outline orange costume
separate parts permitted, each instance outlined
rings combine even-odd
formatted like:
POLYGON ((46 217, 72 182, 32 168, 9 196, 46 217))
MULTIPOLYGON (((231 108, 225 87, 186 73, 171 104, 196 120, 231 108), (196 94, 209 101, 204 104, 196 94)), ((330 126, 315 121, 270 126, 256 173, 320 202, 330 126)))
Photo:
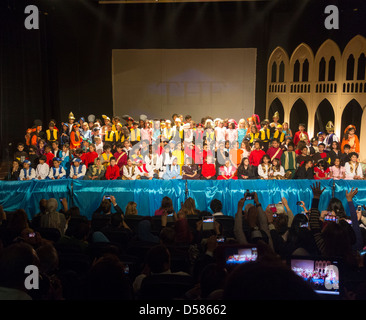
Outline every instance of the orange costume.
MULTIPOLYGON (((343 154, 344 150, 344 145, 348 144, 349 146, 350 144, 350 152, 355 152, 359 154, 360 150, 360 145, 358 137, 355 133, 351 137, 348 133, 348 139, 345 139, 345 137, 343 137, 341 145, 341 151, 343 154)), ((345 136, 350 129, 354 129, 356 132, 356 129, 354 125, 349 125, 345 130, 344 132, 345 136)))
MULTIPOLYGON (((70 134, 70 149, 76 149, 81 147, 81 145, 82 139, 79 131, 72 130, 72 132, 70 134)), ((79 124, 75 124, 74 126, 79 126, 79 124)))

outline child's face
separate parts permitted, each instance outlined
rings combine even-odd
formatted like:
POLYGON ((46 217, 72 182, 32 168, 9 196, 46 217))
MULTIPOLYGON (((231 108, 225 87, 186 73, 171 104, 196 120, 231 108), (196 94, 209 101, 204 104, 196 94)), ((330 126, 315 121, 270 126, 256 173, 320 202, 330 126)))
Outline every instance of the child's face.
MULTIPOLYGON (((23 163, 23 168, 25 169, 29 169, 30 166, 29 163, 23 163)), ((16 163, 12 164, 15 165, 15 164, 16 163)))
POLYGON ((319 145, 318 148, 319 148, 319 152, 323 152, 324 150, 324 146, 323 145, 319 145))
POLYGON ((116 164, 116 160, 112 160, 111 159, 110 164, 112 167, 116 164))
POLYGON ((347 155, 349 153, 350 149, 348 148, 344 148, 344 151, 347 155))
POLYGON ((19 145, 18 147, 18 151, 23 151, 24 150, 24 146, 23 145, 19 145))
POLYGON ((63 146, 63 152, 67 152, 68 150, 69 149, 65 146, 63 146))
POLYGON ((57 161, 54 161, 53 164, 55 168, 58 168, 60 165, 61 164, 57 161))
POLYGON ((46 163, 45 162, 45 160, 43 159, 39 159, 39 163, 42 164, 46 163))
POLYGON ((75 168, 76 166, 77 168, 80 164, 80 162, 76 161, 74 163, 75 168))
POLYGON ((312 146, 317 146, 318 144, 318 140, 314 140, 312 144, 314 145, 312 146))
POLYGON ((339 159, 335 159, 334 164, 335 166, 339 166, 340 164, 340 160, 339 159))
POLYGON ((58 147, 59 146, 55 143, 52 143, 52 147, 53 149, 57 149, 58 147))
POLYGON ((256 150, 260 149, 260 144, 259 143, 255 143, 254 147, 255 145, 255 149, 258 149, 256 150))
POLYGON ((279 146, 277 141, 273 141, 272 145, 274 148, 278 148, 278 146, 279 146))
POLYGON ((357 160, 357 156, 356 155, 352 155, 351 160, 351 161, 356 162, 357 160))

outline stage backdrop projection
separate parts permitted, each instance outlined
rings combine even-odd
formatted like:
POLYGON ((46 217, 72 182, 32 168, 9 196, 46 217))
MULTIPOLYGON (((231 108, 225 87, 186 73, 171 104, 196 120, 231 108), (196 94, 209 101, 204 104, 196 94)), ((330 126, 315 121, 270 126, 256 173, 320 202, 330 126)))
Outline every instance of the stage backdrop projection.
POLYGON ((171 119, 173 113, 189 115, 198 123, 202 117, 209 115, 222 118, 233 118, 237 121, 241 118, 248 118, 254 113, 255 101, 256 59, 256 48, 245 48, 243 49, 127 49, 117 49, 112 52, 114 114, 121 116, 128 114, 138 120, 139 115, 144 114, 150 119, 157 118, 171 119))

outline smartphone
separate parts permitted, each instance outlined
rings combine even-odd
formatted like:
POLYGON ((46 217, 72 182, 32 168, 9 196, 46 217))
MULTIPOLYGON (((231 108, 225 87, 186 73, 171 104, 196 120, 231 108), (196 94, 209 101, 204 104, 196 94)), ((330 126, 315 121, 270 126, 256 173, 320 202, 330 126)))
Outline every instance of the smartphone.
POLYGON ((109 196, 105 196, 104 199, 109 200, 111 200, 111 196, 107 195, 109 196))
POLYGON ((350 219, 345 219, 348 224, 352 225, 352 220, 350 219))
POLYGON ((338 217, 336 216, 327 214, 324 218, 324 221, 333 222, 339 223, 338 222, 338 217))
POLYGON ((236 265, 245 263, 253 261, 257 261, 258 255, 257 247, 253 246, 235 246, 231 247, 229 246, 227 247, 226 247, 224 252, 225 262, 226 267, 232 267, 236 265))
POLYGON ((60 198, 59 200, 62 204, 63 199, 64 198, 60 198))
POLYGON ((297 205, 302 205, 302 202, 301 201, 297 201, 296 204, 297 205))
POLYGON ((308 228, 309 225, 307 221, 306 223, 301 223, 300 226, 302 228, 308 228))
POLYGON ((248 189, 244 194, 244 199, 247 200, 253 200, 254 198, 254 193, 250 193, 248 189))
POLYGON ((217 239, 217 243, 224 243, 226 239, 224 238, 226 237, 218 237, 217 239))
POLYGON ((214 217, 212 216, 206 216, 202 218, 202 230, 213 230, 214 228, 214 217))
POLYGON ((362 211, 362 207, 363 206, 359 205, 358 204, 356 212, 357 211, 362 211))
POLYGON ((30 233, 29 232, 28 237, 33 238, 34 238, 36 234, 33 232, 34 233, 30 233))

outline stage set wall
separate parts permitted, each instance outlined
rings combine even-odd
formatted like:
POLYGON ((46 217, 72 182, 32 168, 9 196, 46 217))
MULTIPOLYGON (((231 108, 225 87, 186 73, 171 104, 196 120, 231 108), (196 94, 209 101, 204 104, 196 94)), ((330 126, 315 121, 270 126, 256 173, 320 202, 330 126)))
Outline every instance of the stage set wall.
MULTIPOLYGON (((123 212, 129 200, 137 203, 138 214, 144 216, 153 216, 155 211, 160 208, 162 197, 167 196, 172 199, 175 211, 179 211, 183 202, 189 197, 195 199, 197 210, 212 212, 209 205, 214 198, 221 201, 223 205, 222 212, 230 216, 235 216, 238 202, 247 190, 258 193, 258 198, 264 209, 271 203, 278 203, 283 197, 287 199, 289 206, 294 214, 301 213, 301 208, 296 205, 297 201, 304 201, 306 207, 310 209, 313 196, 311 186, 318 181, 312 180, 235 180, 221 181, 217 180, 209 181, 174 180, 142 180, 124 181, 120 180, 108 181, 89 181, 65 179, 58 181, 41 180, 0 182, 0 203, 6 212, 12 212, 18 209, 24 209, 30 219, 39 212, 39 200, 53 198, 57 199, 66 198, 70 207, 75 206, 79 207, 81 214, 91 219, 93 213, 99 206, 105 195, 114 195, 123 212)), ((359 191, 353 200, 355 205, 361 205, 366 204, 366 181, 336 180, 324 180, 319 182, 325 190, 320 199, 319 210, 326 210, 330 199, 334 197, 341 200, 347 213, 349 213, 345 192, 357 187, 359 191)), ((58 210, 62 208, 60 202, 58 210)), ((249 200, 245 203, 254 203, 249 200)))
MULTIPOLYGON (((10 0, 0 2, 0 66, 1 70, 0 89, 1 114, 0 119, 0 161, 11 156, 18 141, 23 141, 25 129, 32 125, 34 119, 40 119, 46 124, 53 117, 57 122, 66 121, 70 110, 78 117, 90 115, 113 114, 112 49, 210 49, 233 48, 257 48, 256 69, 255 100, 254 110, 262 118, 266 117, 267 63, 272 52, 278 46, 290 53, 301 43, 305 43, 315 52, 327 38, 333 40, 342 51, 348 42, 356 35, 366 36, 366 29, 362 27, 365 14, 365 1, 346 0, 328 1, 311 0, 307 1, 295 1, 291 0, 200 3, 166 3, 102 5, 93 0, 66 0, 60 1, 38 0, 31 1, 40 9, 40 30, 28 30, 24 29, 24 8, 30 3, 26 0, 10 0), (324 26, 324 7, 333 3, 339 7, 340 30, 327 30, 324 26)), ((135 117, 141 113, 130 110, 135 117)), ((231 113, 228 107, 228 118, 231 113)), ((181 113, 185 110, 174 110, 181 113)))

